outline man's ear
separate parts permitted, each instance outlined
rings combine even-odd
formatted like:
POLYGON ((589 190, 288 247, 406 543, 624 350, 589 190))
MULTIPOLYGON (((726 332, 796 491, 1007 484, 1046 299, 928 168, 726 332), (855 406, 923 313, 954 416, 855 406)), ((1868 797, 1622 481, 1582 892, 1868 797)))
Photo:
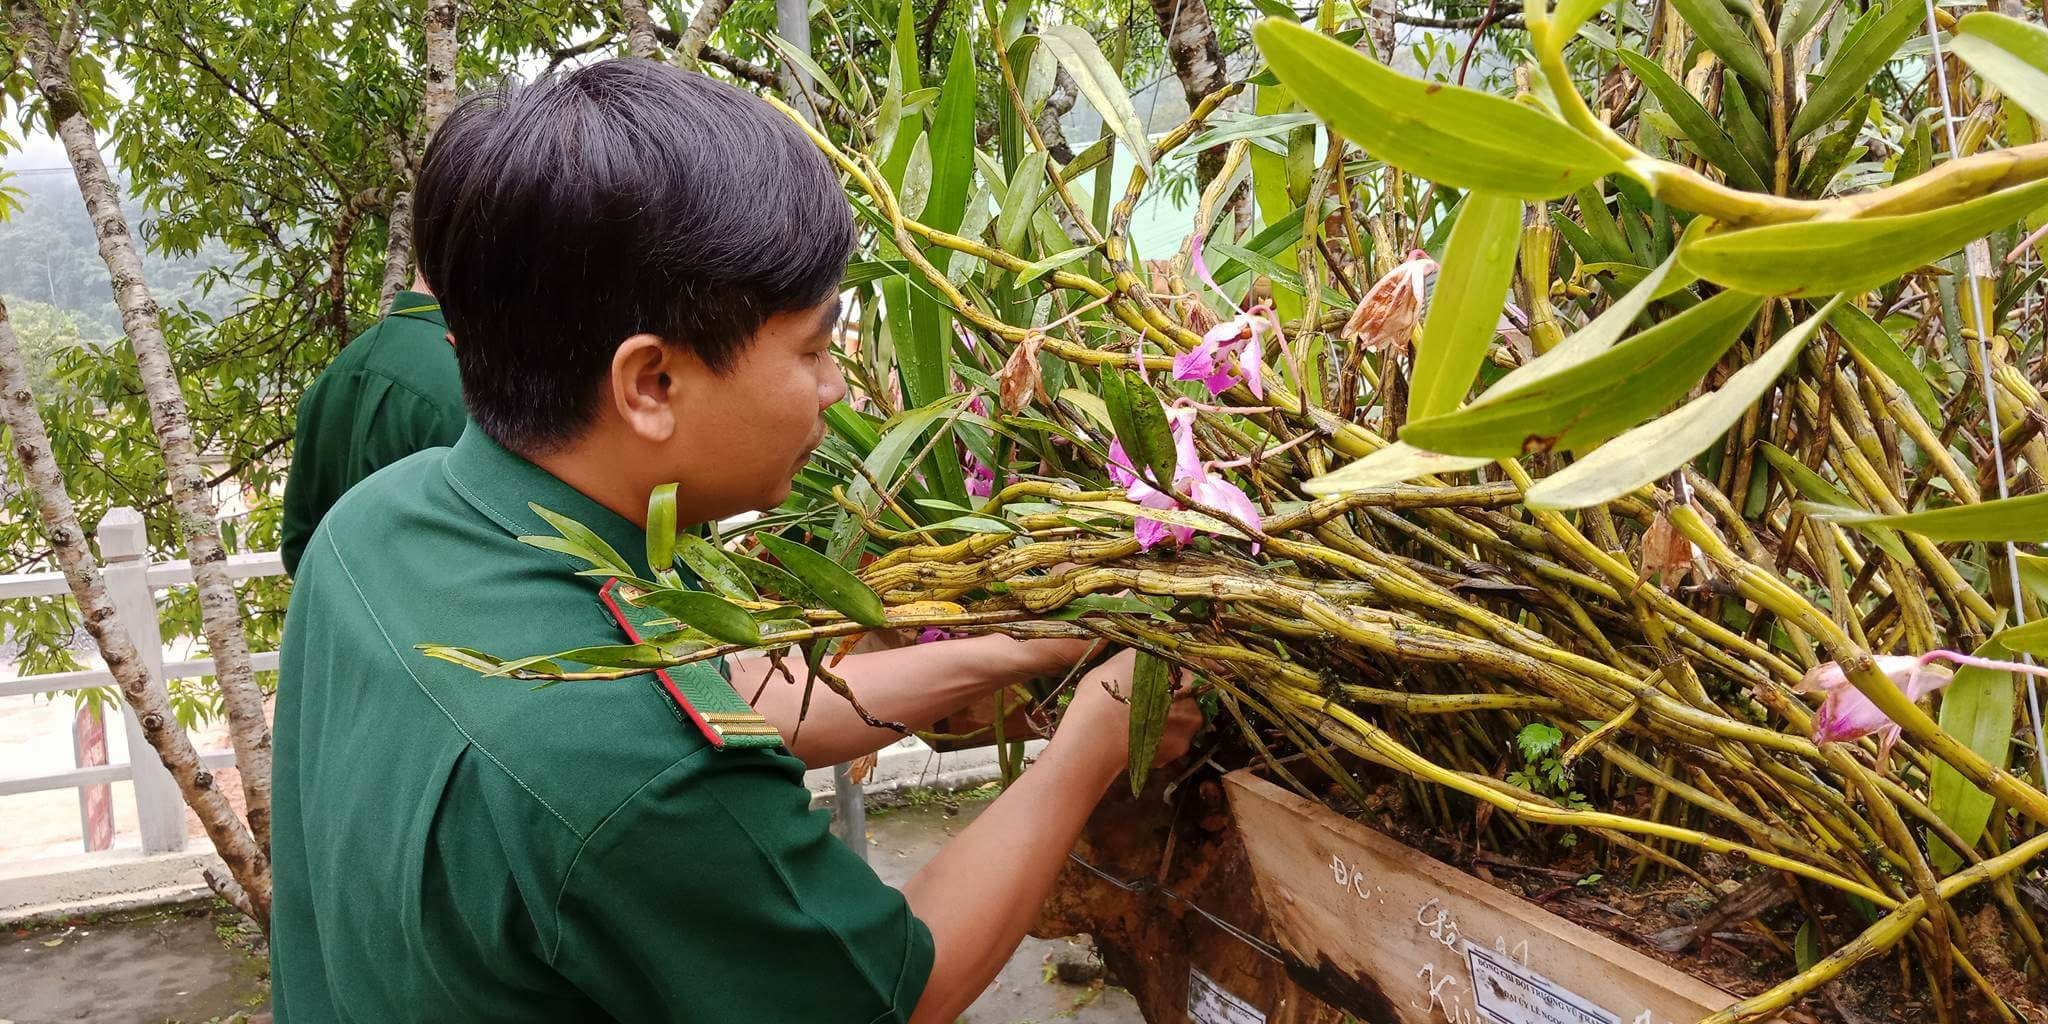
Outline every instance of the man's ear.
POLYGON ((631 431, 648 442, 663 443, 671 439, 678 428, 675 404, 681 393, 684 353, 663 343, 659 336, 643 333, 627 337, 615 351, 609 379, 608 396, 615 412, 631 431))

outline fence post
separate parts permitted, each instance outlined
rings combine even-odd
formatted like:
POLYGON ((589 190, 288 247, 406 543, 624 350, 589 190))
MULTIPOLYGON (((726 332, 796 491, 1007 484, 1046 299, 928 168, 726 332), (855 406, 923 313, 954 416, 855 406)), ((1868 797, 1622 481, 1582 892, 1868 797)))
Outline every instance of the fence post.
MULTIPOLYGON (((166 691, 163 669, 163 644, 155 595, 146 578, 148 545, 143 517, 134 508, 115 507, 102 518, 97 535, 106 565, 103 573, 108 594, 148 673, 151 687, 162 694, 166 691)), ((183 850, 186 839, 185 807, 173 778, 146 739, 131 705, 121 702, 143 851, 148 854, 183 850)))

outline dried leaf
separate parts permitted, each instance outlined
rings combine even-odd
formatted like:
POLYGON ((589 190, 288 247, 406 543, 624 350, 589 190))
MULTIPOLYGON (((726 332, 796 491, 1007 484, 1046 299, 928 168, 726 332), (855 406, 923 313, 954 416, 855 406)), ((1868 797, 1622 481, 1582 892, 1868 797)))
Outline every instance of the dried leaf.
POLYGON ((1038 357, 1045 336, 1036 330, 1028 332, 1015 347, 998 374, 1000 406, 1006 414, 1016 415, 1026 407, 1034 395, 1039 402, 1049 404, 1050 400, 1043 388, 1042 373, 1038 357))

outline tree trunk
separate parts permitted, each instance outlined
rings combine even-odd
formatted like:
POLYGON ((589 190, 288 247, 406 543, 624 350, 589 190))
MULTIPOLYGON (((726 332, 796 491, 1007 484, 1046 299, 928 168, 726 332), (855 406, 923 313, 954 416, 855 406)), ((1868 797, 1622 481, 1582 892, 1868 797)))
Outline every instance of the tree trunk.
POLYGON ((434 132, 456 106, 456 64, 458 51, 457 32, 459 0, 429 0, 425 23, 425 55, 426 59, 423 138, 430 141, 434 132))
POLYGON ((657 39, 654 25, 649 14, 645 0, 620 0, 621 14, 627 29, 627 50, 631 57, 651 59, 657 56, 657 39))
POLYGON ((398 192, 388 207, 387 226, 387 248, 377 313, 381 316, 390 306, 396 293, 409 283, 412 269, 412 190, 412 175, 404 141, 393 137, 390 141, 390 160, 398 192))
POLYGON ((259 849, 268 854, 271 806, 271 736, 262 693, 253 678, 238 599, 229 578, 210 489, 192 433, 187 408, 160 324, 157 306, 144 279, 141 262, 115 188, 71 78, 67 53, 57 50, 34 0, 12 0, 10 10, 17 32, 22 36, 36 83, 72 165, 136 359, 154 427, 163 450, 169 487, 198 591, 203 630, 215 667, 244 789, 250 830, 259 849))
POLYGON ((194 810, 231 876, 225 879, 209 872, 208 880, 218 892, 267 930, 271 891, 267 858, 220 790, 160 691, 153 687, 146 668, 116 613, 91 550, 80 527, 32 391, 25 361, 4 304, 0 301, 0 401, 25 483, 36 499, 44 527, 85 623, 126 701, 134 709, 145 737, 176 781, 186 803, 194 810))
POLYGON ((678 66, 693 70, 697 68, 700 54, 715 30, 719 21, 732 5, 732 0, 702 0, 677 44, 674 53, 674 61, 678 66))
MULTIPOLYGON (((1228 84, 1223 57, 1205 0, 1150 0, 1166 48, 1191 111, 1202 99, 1228 84)), ((1197 156, 1197 185, 1205 187, 1221 166, 1223 152, 1213 147, 1197 156)))

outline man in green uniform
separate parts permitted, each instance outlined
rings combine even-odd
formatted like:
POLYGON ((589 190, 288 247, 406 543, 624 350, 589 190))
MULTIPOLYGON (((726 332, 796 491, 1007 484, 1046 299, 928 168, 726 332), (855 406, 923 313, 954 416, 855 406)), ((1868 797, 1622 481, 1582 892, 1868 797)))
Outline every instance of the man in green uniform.
POLYGON ((347 490, 379 469, 425 448, 452 445, 461 434, 465 417, 456 362, 441 311, 422 280, 411 290, 398 292, 384 318, 345 347, 302 395, 296 421, 295 452, 286 481, 280 547, 286 573, 295 574, 307 542, 318 523, 347 490))
MULTIPOLYGON (((771 682, 752 703, 759 659, 726 676, 704 664, 639 678, 535 688, 419 656, 414 645, 434 641, 512 657, 627 640, 650 619, 569 557, 517 539, 552 531, 533 505, 580 521, 642 573, 647 495, 673 481, 685 526, 779 503, 823 431, 821 412, 845 393, 830 347, 853 220, 830 167, 795 126, 746 92, 654 62, 622 59, 465 102, 436 133, 417 185, 416 232, 423 270, 447 312, 472 424, 452 448, 426 450, 378 472, 340 500, 315 532, 299 570, 285 634, 276 729, 272 984, 279 1021, 952 1022, 986 986, 1019 942, 1091 809, 1126 762, 1128 652, 1087 673, 1039 761, 900 892, 885 885, 810 812, 801 774, 895 740, 822 692, 797 733, 799 686, 771 682)), ((1072 666, 1078 644, 990 636, 848 658, 839 668, 875 716, 918 725, 1017 680, 1072 666)), ((1180 754, 1200 717, 1184 699, 1171 714, 1160 757, 1180 754)))

